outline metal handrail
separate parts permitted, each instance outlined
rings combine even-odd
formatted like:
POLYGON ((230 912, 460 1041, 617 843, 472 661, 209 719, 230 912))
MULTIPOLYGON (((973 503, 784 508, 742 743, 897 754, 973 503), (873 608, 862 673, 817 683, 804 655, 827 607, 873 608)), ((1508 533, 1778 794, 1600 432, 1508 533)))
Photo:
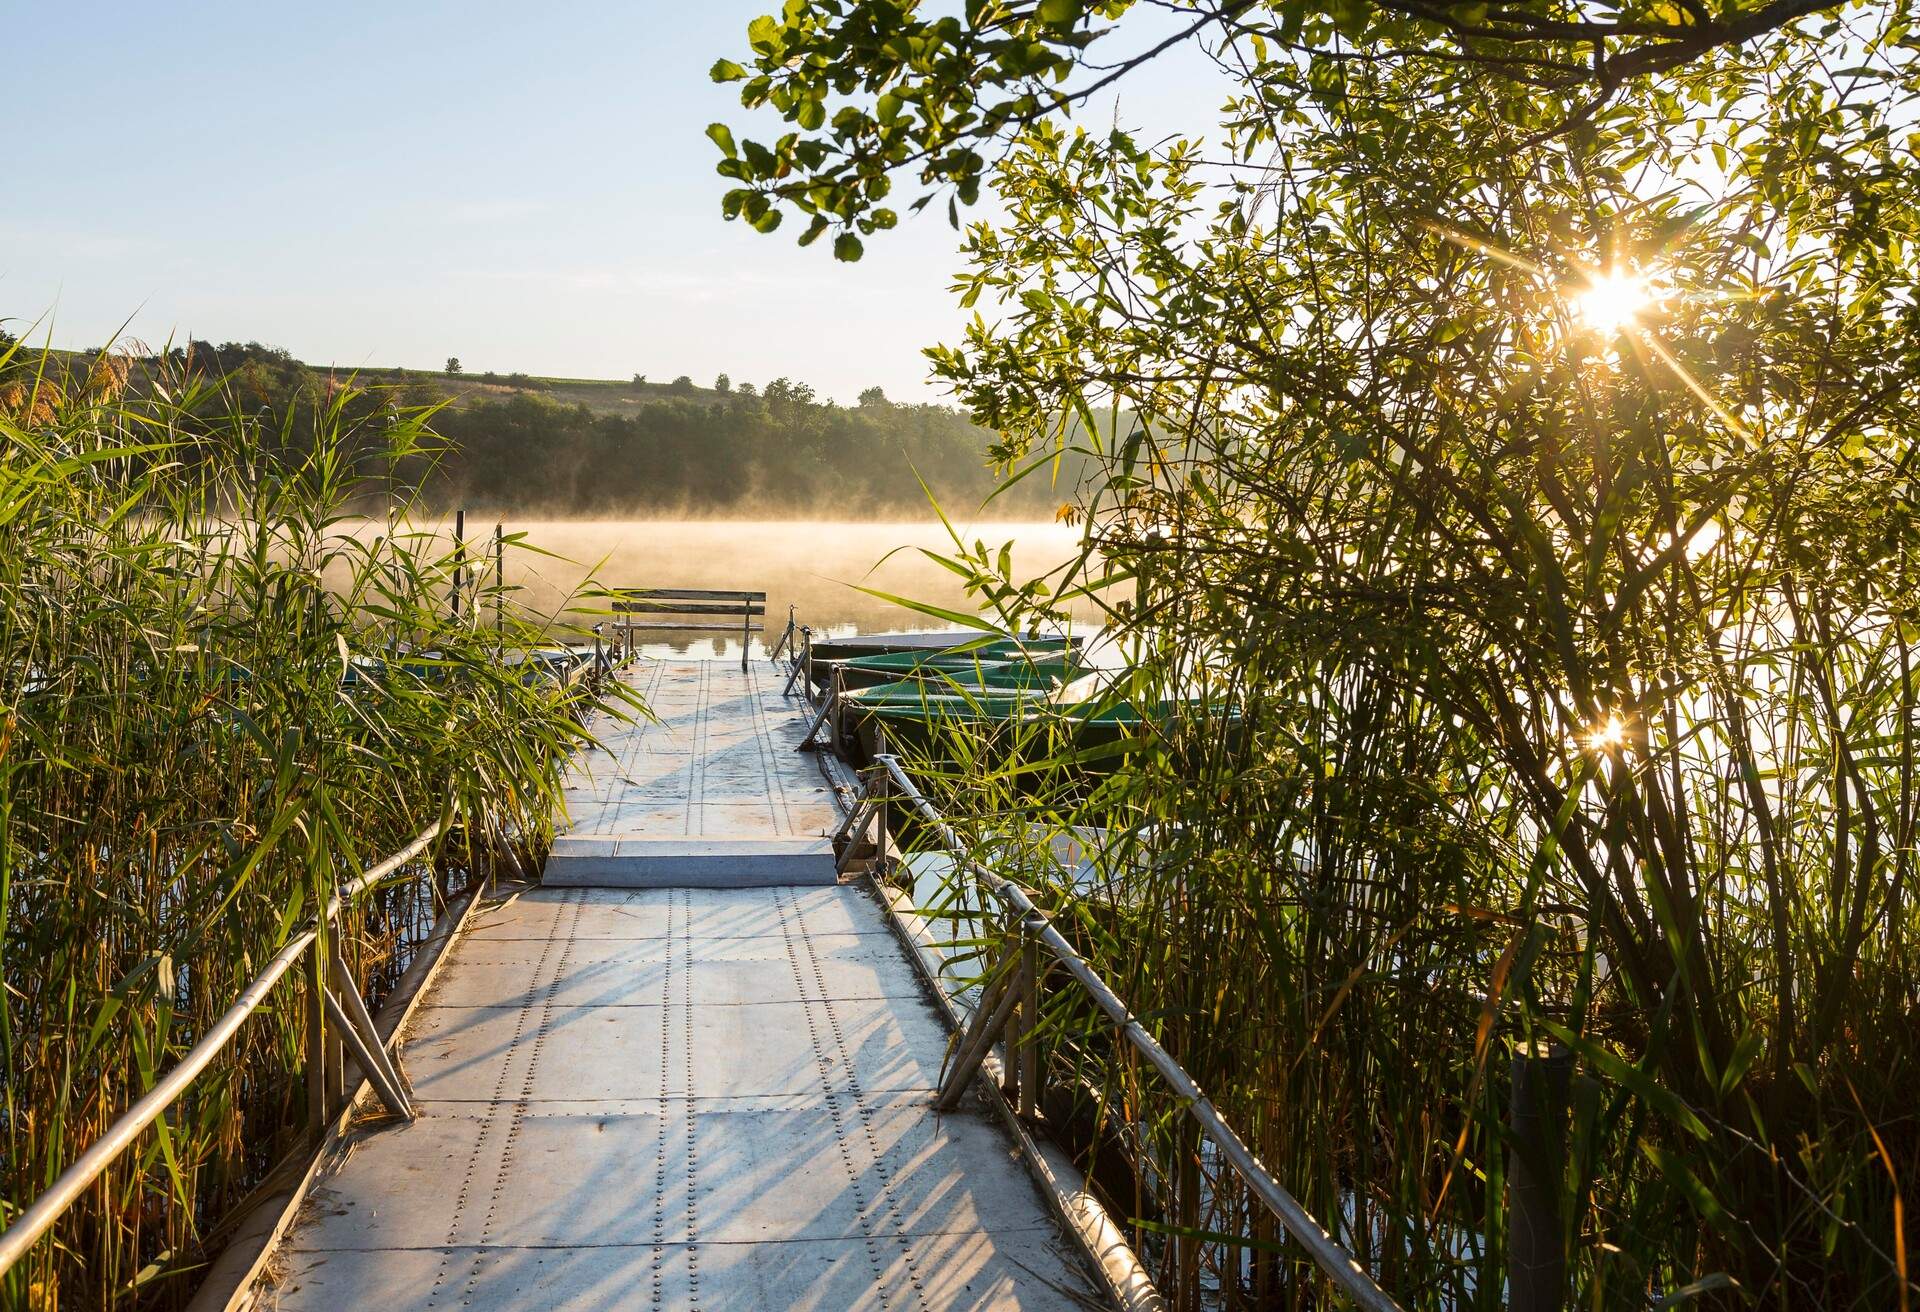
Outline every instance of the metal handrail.
MULTIPOLYGON (((445 831, 445 818, 434 822, 399 851, 365 871, 335 892, 320 916, 289 941, 186 1055, 55 1180, 0 1236, 0 1275, 11 1269, 118 1156, 134 1144, 221 1051, 276 984, 318 938, 320 924, 331 923, 345 903, 422 854, 445 831)), ((310 1061, 321 1059, 318 1053, 308 1055, 310 1061)))
POLYGON ((1403 1312, 1398 1304, 1264 1166, 1175 1059, 1141 1025, 1124 1002, 1053 925, 1018 885, 970 859, 953 829, 907 775, 896 756, 881 753, 874 758, 959 863, 1016 913, 1034 936, 1116 1024, 1121 1034, 1150 1062, 1176 1094, 1181 1097, 1206 1136, 1323 1271, 1360 1307, 1372 1312, 1403 1312))

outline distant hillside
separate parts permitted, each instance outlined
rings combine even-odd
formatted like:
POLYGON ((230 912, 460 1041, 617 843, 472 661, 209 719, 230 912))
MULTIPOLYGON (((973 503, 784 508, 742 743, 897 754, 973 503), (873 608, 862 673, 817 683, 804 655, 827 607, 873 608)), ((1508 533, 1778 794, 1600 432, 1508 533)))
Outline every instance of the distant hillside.
MULTIPOLYGON (((894 403, 873 387, 852 407, 821 399, 807 384, 781 377, 758 387, 721 378, 703 388, 689 380, 602 380, 364 367, 350 371, 311 366, 264 344, 194 341, 169 357, 127 357, 128 387, 146 386, 163 365, 219 379, 230 402, 275 417, 291 442, 299 442, 301 409, 329 403, 349 381, 364 392, 352 401, 372 421, 385 406, 442 406, 433 426, 451 445, 435 463, 415 462, 400 473, 438 503, 556 515, 687 513, 926 514, 922 477, 946 506, 971 516, 997 485, 987 453, 995 438, 952 407, 894 403)), ((995 501, 990 513, 1008 517, 1050 516, 1071 494, 1079 464, 1073 461, 1060 482, 1029 478, 995 501)), ((67 351, 48 358, 53 373, 83 376, 95 368, 95 354, 67 351)))
POLYGON ((365 385, 378 385, 422 381, 438 389, 457 406, 464 407, 479 403, 504 400, 517 395, 535 395, 564 405, 583 405, 596 414, 630 415, 650 400, 691 398, 711 401, 723 399, 728 393, 689 382, 680 386, 666 380, 646 381, 543 377, 524 374, 450 373, 386 368, 361 369, 357 375, 365 385))

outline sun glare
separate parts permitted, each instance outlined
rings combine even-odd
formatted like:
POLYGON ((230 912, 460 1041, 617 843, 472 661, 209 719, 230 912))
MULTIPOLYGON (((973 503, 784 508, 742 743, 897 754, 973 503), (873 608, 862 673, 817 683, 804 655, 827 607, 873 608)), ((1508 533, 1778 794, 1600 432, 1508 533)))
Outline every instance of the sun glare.
POLYGON ((1588 749, 1597 753, 1606 753, 1618 750, 1626 745, 1627 729, 1625 723, 1616 715, 1609 715, 1605 720, 1595 725, 1586 735, 1586 745, 1588 749))
POLYGON ((1584 288, 1574 294, 1572 301, 1577 316, 1589 327, 1608 334, 1617 333, 1632 324, 1653 302, 1654 296, 1644 275, 1632 273, 1595 274, 1584 288))

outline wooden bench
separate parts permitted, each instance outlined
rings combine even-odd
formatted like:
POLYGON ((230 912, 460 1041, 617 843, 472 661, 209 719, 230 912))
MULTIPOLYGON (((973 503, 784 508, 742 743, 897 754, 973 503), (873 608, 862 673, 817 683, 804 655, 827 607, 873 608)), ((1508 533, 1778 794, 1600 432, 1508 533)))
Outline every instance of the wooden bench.
POLYGON ((629 636, 637 630, 713 631, 740 632, 742 645, 741 665, 747 667, 751 635, 765 630, 754 620, 764 616, 767 593, 760 591, 700 589, 614 588, 612 610, 617 614, 659 616, 665 618, 644 620, 621 619, 617 627, 629 636), (717 622, 722 617, 729 617, 728 623, 717 622))

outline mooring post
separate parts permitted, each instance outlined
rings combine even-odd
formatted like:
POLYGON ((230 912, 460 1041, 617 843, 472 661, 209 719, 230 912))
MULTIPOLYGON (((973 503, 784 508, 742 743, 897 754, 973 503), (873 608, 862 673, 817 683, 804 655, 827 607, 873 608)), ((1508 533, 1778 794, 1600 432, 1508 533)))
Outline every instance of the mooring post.
POLYGON ((1508 1154, 1508 1264, 1509 1306, 1512 1312, 1561 1312, 1567 1263, 1558 1195, 1565 1152, 1565 1122, 1573 1054, 1559 1044, 1524 1044, 1513 1056, 1509 1120, 1512 1144, 1508 1154))

